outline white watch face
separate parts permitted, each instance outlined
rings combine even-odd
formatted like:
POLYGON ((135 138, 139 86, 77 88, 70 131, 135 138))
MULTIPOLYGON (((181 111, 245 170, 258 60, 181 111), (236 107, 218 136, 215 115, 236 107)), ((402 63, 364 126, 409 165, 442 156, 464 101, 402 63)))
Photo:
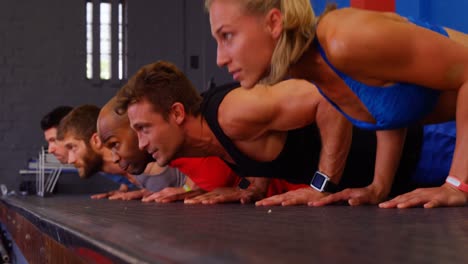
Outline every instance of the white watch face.
POLYGON ((446 183, 447 181, 448 183, 453 185, 454 186, 459 187, 461 183, 460 181, 455 178, 451 177, 449 177, 446 179, 446 183))

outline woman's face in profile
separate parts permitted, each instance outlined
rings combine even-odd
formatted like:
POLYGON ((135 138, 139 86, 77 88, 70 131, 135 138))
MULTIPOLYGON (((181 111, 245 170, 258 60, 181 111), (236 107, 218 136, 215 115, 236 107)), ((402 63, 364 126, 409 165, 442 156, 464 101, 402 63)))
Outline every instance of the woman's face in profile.
POLYGON ((212 34, 217 43, 217 63, 219 67, 226 67, 235 80, 241 83, 244 88, 250 88, 257 84, 259 80, 263 78, 268 71, 270 64, 272 55, 277 41, 273 34, 267 17, 259 15, 253 15, 246 13, 237 1, 225 1, 215 0, 210 7, 210 21, 212 34))

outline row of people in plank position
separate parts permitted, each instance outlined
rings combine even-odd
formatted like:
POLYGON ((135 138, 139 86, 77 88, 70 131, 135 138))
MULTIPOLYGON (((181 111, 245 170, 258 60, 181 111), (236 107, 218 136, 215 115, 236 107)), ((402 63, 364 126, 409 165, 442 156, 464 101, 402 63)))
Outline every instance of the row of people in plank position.
POLYGON ((329 6, 320 17, 315 17, 308 0, 289 1, 285 0, 206 0, 205 4, 210 16, 211 30, 218 46, 217 64, 227 68, 237 82, 213 87, 201 95, 178 68, 169 62, 160 61, 141 67, 102 109, 91 105, 77 106, 61 120, 56 130, 58 143, 49 141, 49 147, 65 148, 62 161, 74 164, 83 178, 98 171, 123 175, 142 190, 131 192, 119 191, 101 195, 115 199, 137 199, 161 202, 183 200, 187 203, 254 202, 258 205, 283 205, 306 204, 316 206, 345 201, 351 205, 376 204, 383 208, 462 206, 468 202, 468 158, 464 154, 468 147, 466 118, 468 79, 468 36, 458 31, 403 17, 395 14, 329 6), (442 124, 423 127, 431 122, 442 124))

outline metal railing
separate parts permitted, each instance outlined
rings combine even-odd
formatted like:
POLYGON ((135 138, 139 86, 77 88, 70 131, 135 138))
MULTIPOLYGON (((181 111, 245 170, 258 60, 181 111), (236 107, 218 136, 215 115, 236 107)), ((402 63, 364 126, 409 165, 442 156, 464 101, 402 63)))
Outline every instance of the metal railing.
POLYGON ((51 194, 55 187, 60 175, 62 171, 62 165, 56 160, 50 163, 49 157, 54 157, 47 153, 43 146, 39 154, 38 163, 38 167, 36 173, 36 194, 43 197, 47 194, 51 194))

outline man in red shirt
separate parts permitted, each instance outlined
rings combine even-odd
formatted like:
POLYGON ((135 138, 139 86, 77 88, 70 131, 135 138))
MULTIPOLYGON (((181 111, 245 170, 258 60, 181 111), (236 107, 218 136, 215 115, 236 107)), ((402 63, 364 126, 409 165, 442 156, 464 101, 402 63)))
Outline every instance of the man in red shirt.
MULTIPOLYGON (((193 183, 187 183, 183 188, 171 187, 143 198, 143 201, 147 201, 168 202, 195 196, 207 191, 211 191, 219 187, 236 186, 240 180, 224 162, 217 157, 202 157, 198 158, 183 158, 175 160, 169 165, 178 169, 190 178, 193 183)), ((97 122, 98 133, 104 146, 112 150, 113 156, 113 161, 118 164, 123 169, 132 173, 141 172, 152 158, 147 153, 138 149, 138 139, 136 133, 131 129, 127 115, 118 115, 114 112, 115 100, 111 99, 101 110, 97 122)))
MULTIPOLYGON (((226 189, 232 190, 234 188, 239 190, 238 186, 241 180, 241 178, 235 174, 227 164, 217 157, 212 156, 210 157, 202 157, 180 158, 174 160, 168 165, 178 169, 190 178, 193 183, 186 184, 184 188, 170 187, 142 198, 142 200, 146 202, 154 201, 159 202, 170 202, 178 200, 184 200, 188 203, 201 203, 210 204, 220 202, 228 202, 232 201, 223 195, 226 189)), ((131 128, 127 115, 117 115, 114 110, 116 103, 114 97, 101 109, 97 123, 97 127, 98 133, 104 146, 112 150, 114 162, 118 163, 121 168, 133 173, 137 173, 146 167, 149 159, 149 154, 143 151, 138 148, 138 139, 136 133, 131 128)), ((288 182, 278 179, 272 179, 267 188, 266 197, 307 186, 306 185, 286 183, 288 182)), ((120 195, 127 195, 123 193, 120 195)))

